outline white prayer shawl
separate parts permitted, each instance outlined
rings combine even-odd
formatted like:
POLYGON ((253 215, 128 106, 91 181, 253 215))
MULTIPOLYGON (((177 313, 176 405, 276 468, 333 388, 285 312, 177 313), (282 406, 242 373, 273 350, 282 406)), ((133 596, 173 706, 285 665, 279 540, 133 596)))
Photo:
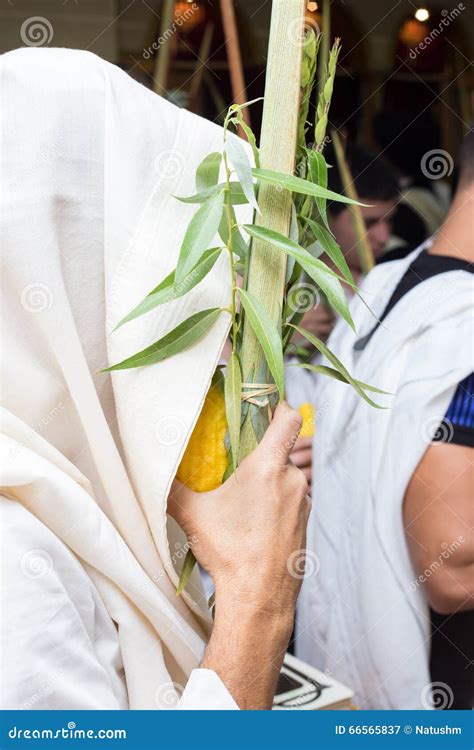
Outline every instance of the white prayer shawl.
MULTIPOLYGON (((184 556, 182 534, 172 520, 166 520, 166 497, 198 415, 227 334, 229 315, 224 315, 194 347, 156 366, 106 375, 98 371, 146 347, 197 310, 229 304, 229 268, 225 256, 191 293, 111 333, 116 325, 176 264, 182 238, 196 205, 183 205, 172 196, 193 194, 195 168, 206 154, 222 148, 222 129, 176 107, 139 85, 119 69, 86 52, 56 49, 22 49, 0 57, 2 102, 3 333, 2 493, 12 501, 22 505, 70 549, 90 576, 117 627, 130 708, 156 708, 156 692, 162 686, 183 686, 201 659, 209 627, 206 603, 195 584, 196 601, 175 595, 177 576, 172 562, 184 556)), ((182 704, 188 707, 236 706, 215 674, 199 669, 193 693, 184 692, 182 704)))
MULTIPOLYGON (((372 409, 348 386, 326 378, 309 379, 303 371, 290 370, 289 392, 292 403, 310 399, 318 408, 314 444, 313 504, 308 535, 309 560, 298 608, 297 656, 328 672, 355 689, 355 704, 366 709, 416 709, 428 706, 430 624, 427 604, 409 557, 402 520, 402 504, 407 485, 448 406, 457 384, 473 369, 472 275, 462 271, 451 271, 422 282, 399 300, 361 353, 354 350, 354 342, 374 328, 374 318, 357 297, 351 305, 357 334, 339 321, 328 344, 356 378, 394 393, 393 398, 375 394, 374 400, 391 406, 389 410, 372 409)), ((363 283, 362 293, 375 314, 379 317, 404 273, 421 248, 402 260, 376 266, 363 283)))

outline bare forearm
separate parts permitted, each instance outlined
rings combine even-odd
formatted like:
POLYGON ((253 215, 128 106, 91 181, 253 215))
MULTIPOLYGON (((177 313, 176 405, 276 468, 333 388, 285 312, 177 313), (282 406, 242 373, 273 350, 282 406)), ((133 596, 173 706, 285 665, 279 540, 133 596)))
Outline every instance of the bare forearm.
POLYGON ((214 670, 219 676, 241 709, 270 709, 272 704, 279 672, 292 630, 292 611, 284 614, 263 611, 250 604, 239 604, 230 599, 216 597, 216 612, 212 634, 202 662, 202 667, 214 670))

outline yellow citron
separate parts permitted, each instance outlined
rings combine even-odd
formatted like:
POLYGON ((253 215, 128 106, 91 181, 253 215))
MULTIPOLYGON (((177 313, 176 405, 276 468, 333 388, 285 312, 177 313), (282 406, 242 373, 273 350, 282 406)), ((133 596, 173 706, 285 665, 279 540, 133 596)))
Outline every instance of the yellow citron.
POLYGON ((314 410, 313 406, 309 403, 305 403, 300 406, 298 410, 301 415, 303 419, 303 423, 300 434, 300 437, 313 437, 315 430, 315 419, 314 410))
POLYGON ((176 475, 178 480, 194 491, 205 492, 212 490, 220 486, 227 467, 227 453, 224 442, 227 429, 227 422, 225 408, 225 399, 220 380, 214 377, 211 386, 181 462, 176 475))

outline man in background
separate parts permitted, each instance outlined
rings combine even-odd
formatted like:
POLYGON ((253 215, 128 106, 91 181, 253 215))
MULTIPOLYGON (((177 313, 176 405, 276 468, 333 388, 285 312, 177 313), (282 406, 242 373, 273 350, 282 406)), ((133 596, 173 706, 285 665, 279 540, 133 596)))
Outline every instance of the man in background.
MULTIPOLYGON (((346 157, 356 191, 360 201, 365 205, 361 207, 369 244, 376 262, 389 247, 393 220, 396 213, 399 194, 397 181, 382 158, 360 146, 349 142, 346 149, 346 157)), ((330 228, 345 257, 356 283, 359 283, 362 273, 356 233, 352 214, 347 205, 339 202, 328 202, 328 218, 330 228)), ((327 339, 335 323, 334 313, 322 302, 304 314, 303 326, 322 339, 327 339)), ((329 148, 324 154, 328 164, 332 165, 328 171, 328 189, 338 193, 345 193, 333 148, 329 148)), ((352 291, 347 287, 348 295, 352 291)), ((325 258, 326 262, 331 263, 329 259, 325 258)))
MULTIPOLYGON (((472 286, 474 209, 474 132, 467 135, 460 161, 460 182, 448 216, 434 240, 403 258, 377 265, 363 281, 362 292, 376 317, 355 297, 351 306, 357 334, 340 321, 328 343, 355 378, 387 390, 394 396, 375 398, 386 410, 371 408, 346 385, 292 368, 290 376, 318 407, 313 452, 313 504, 308 537, 309 554, 318 557, 318 575, 305 579, 299 607, 296 646, 297 655, 353 687, 360 709, 471 708, 474 692, 472 643, 468 643, 474 619, 474 559, 472 482, 474 419, 472 286)), ((287 390, 291 401, 292 383, 287 390)))

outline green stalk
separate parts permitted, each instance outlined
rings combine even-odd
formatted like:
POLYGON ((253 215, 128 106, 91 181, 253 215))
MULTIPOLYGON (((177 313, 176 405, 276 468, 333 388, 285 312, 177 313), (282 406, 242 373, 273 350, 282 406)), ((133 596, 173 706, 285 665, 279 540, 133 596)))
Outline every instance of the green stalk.
POLYGON ((322 25, 321 34, 322 36, 320 54, 320 61, 318 79, 318 88, 320 94, 323 89, 325 81, 325 72, 328 62, 331 31, 331 19, 330 14, 331 0, 323 0, 322 7, 322 25))
MULTIPOLYGON (((360 205, 349 205, 348 207, 352 214, 354 225, 354 229, 357 241, 357 250, 363 274, 367 274, 375 264, 373 253, 367 237, 367 233, 360 205)), ((331 135, 343 187, 345 195, 358 202, 358 197, 348 163, 345 157, 344 149, 338 133, 332 129, 331 135)))
MULTIPOLYGON (((260 152, 261 167, 292 173, 295 165, 300 89, 301 47, 288 39, 288 28, 293 30, 300 24, 302 37, 306 0, 273 0, 260 152)), ((247 289, 262 303, 276 325, 280 326, 286 274, 286 255, 263 241, 254 241, 252 245, 249 266, 247 289)), ((279 190, 269 184, 261 184, 258 197, 261 215, 257 217, 257 224, 287 234, 291 215, 291 195, 289 191, 279 190)), ((244 317, 241 358, 243 382, 270 382, 268 369, 262 349, 248 319, 244 317)), ((241 432, 240 455, 241 460, 255 448, 258 441, 249 410, 241 432)), ((268 425, 268 417, 265 409, 259 409, 263 429, 268 425)))
POLYGON ((318 97, 317 116, 315 131, 315 149, 321 153, 324 147, 328 120, 328 115, 330 107, 334 85, 337 63, 340 51, 340 40, 337 38, 332 46, 327 67, 326 79, 318 97))
POLYGON ((231 305, 232 327, 232 351, 234 354, 236 349, 237 333, 236 304, 236 289, 237 291, 232 235, 233 224, 232 217, 232 208, 230 194, 230 181, 231 171, 228 164, 227 154, 224 150, 223 157, 226 175, 225 200, 225 206, 228 228, 228 240, 226 244, 229 253, 231 277, 231 305))

